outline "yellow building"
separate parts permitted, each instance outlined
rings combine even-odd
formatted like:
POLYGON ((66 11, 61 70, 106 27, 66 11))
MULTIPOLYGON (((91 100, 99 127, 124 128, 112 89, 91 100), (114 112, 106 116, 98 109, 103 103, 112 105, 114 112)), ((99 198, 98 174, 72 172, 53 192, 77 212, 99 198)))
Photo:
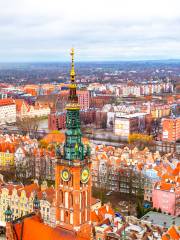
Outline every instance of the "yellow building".
POLYGON ((151 109, 151 114, 154 119, 163 118, 161 117, 169 116, 170 114, 170 107, 167 105, 168 106, 164 105, 158 105, 160 106, 156 106, 151 109))
POLYGON ((13 153, 8 151, 8 150, 5 152, 0 152, 0 167, 5 167, 14 166, 14 151, 13 153))
POLYGON ((5 141, 4 141, 0 143, 0 168, 2 167, 6 167, 13 166, 14 164, 14 159, 15 147, 13 143, 5 141))
POLYGON ((4 213, 7 208, 8 204, 9 205, 13 213, 13 219, 15 219, 26 215, 33 212, 33 202, 35 194, 37 194, 40 201, 41 216, 46 224, 53 226, 55 225, 55 206, 53 201, 55 198, 55 192, 53 187, 48 188, 44 189, 44 184, 42 189, 38 184, 36 180, 35 183, 25 186, 8 184, 2 185, 0 187, 0 221, 4 222, 5 221, 5 217, 4 213))

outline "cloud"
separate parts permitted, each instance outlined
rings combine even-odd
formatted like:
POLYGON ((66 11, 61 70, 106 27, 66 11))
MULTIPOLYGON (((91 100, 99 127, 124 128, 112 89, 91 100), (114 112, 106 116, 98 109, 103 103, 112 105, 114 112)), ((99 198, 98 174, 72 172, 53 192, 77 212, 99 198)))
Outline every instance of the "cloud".
POLYGON ((73 45, 76 49, 78 60, 112 60, 149 59, 180 58, 180 0, 94 0, 89 1, 79 0, 74 1, 70 0, 5 0, 7 1, 0 0, 0 61, 63 61, 69 59, 69 50, 73 45))

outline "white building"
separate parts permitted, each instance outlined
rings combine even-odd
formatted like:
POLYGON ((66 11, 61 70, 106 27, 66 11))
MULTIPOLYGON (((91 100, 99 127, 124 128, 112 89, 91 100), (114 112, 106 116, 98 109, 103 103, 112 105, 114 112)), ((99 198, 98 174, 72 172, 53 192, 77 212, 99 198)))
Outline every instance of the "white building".
POLYGON ((8 123, 15 123, 16 121, 16 105, 13 99, 8 98, 6 99, 0 99, 0 125, 8 123))
POLYGON ((144 130, 145 126, 145 117, 146 113, 132 113, 134 114, 123 115, 119 114, 121 115, 116 114, 114 126, 114 131, 115 135, 120 136, 125 139, 128 139, 129 135, 132 133, 142 132, 144 130))

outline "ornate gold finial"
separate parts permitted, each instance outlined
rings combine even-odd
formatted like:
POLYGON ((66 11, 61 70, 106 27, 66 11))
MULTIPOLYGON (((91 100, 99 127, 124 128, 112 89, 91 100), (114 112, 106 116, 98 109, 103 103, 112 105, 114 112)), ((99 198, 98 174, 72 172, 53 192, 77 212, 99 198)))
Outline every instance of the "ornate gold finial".
POLYGON ((69 110, 79 110, 80 108, 80 106, 78 102, 78 97, 76 93, 77 86, 75 81, 75 77, 74 60, 74 48, 72 48, 70 54, 72 58, 71 67, 70 75, 70 79, 71 83, 69 85, 70 92, 69 95, 69 101, 67 105, 66 104, 66 109, 69 110))
POLYGON ((72 48, 70 54, 72 58, 71 69, 70 75, 71 77, 71 83, 74 83, 75 81, 75 75, 74 62, 74 48, 72 48))

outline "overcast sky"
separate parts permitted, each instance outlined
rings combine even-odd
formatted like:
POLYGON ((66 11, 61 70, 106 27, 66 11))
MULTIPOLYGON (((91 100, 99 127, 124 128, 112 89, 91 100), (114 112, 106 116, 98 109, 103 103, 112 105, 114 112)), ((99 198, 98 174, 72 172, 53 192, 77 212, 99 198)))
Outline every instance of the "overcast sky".
POLYGON ((76 61, 111 60, 131 60, 154 59, 180 59, 180 0, 0 0, 0 62, 29 61, 65 61, 69 60, 69 49, 74 46, 76 53, 76 61))

